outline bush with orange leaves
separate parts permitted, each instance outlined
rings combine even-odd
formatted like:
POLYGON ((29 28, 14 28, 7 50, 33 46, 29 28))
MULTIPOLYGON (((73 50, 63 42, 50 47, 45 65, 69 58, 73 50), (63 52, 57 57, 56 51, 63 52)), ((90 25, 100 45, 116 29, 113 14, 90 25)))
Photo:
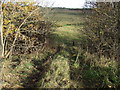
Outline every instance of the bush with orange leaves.
POLYGON ((52 31, 51 26, 52 28, 52 23, 48 21, 46 21, 43 17, 42 9, 45 9, 41 7, 40 7, 34 3, 24 3, 26 2, 18 3, 14 3, 8 2, 3 4, 3 32, 4 38, 5 50, 5 54, 6 56, 18 54, 25 54, 32 53, 36 51, 43 50, 41 49, 44 45, 47 37, 49 37, 50 32, 52 31))

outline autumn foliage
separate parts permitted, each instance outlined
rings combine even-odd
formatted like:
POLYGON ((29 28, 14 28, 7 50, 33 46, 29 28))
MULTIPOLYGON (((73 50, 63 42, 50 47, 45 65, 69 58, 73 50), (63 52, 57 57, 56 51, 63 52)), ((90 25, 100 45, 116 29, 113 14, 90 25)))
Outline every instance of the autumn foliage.
POLYGON ((84 32, 88 37, 88 41, 89 41, 87 45, 88 48, 90 52, 95 53, 101 57, 103 55, 108 58, 113 58, 114 56, 115 60, 118 60, 119 56, 119 52, 118 51, 120 47, 119 46, 120 41, 119 43, 120 38, 119 33, 119 25, 120 27, 119 23, 120 19, 119 21, 119 14, 120 16, 119 12, 120 10, 119 5, 120 7, 119 3, 115 2, 117 3, 95 3, 93 4, 94 8, 93 7, 91 15, 88 16, 86 20, 86 24, 84 32))
POLYGON ((44 45, 47 37, 49 36, 51 29, 52 24, 44 19, 43 17, 42 10, 40 9, 44 9, 34 4, 36 3, 12 3, 8 2, 8 3, 3 4, 3 18, 4 22, 3 31, 4 35, 5 51, 5 55, 10 54, 21 54, 30 53, 41 50, 41 49, 44 45))

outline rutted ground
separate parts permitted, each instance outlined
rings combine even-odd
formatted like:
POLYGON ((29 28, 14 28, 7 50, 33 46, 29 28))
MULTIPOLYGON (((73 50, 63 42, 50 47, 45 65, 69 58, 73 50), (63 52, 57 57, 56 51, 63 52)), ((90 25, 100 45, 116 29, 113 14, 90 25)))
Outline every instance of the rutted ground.
MULTIPOLYGON (((72 58, 70 51, 69 53, 70 49, 70 48, 77 47, 74 45, 77 45, 80 40, 80 29, 81 31, 83 27, 83 23, 81 19, 81 26, 79 25, 78 27, 78 22, 76 22, 79 18, 79 21, 81 17, 79 15, 77 16, 73 14, 73 12, 71 12, 72 14, 72 16, 69 11, 69 14, 65 13, 61 13, 61 14, 65 14, 64 15, 60 15, 60 12, 58 13, 57 13, 61 19, 61 20, 57 22, 58 27, 59 26, 54 32, 51 38, 51 40, 54 40, 54 43, 61 46, 61 51, 54 56, 52 62, 50 66, 50 68, 47 73, 46 71, 45 77, 38 82, 38 86, 42 87, 46 88, 44 87, 53 88, 63 88, 76 87, 80 86, 78 87, 83 87, 81 80, 80 82, 79 82, 72 80, 71 81, 72 75, 75 72, 71 72, 71 56, 72 58)), ((58 18, 57 16, 54 18, 58 18)), ((80 76, 76 77, 77 78, 80 76)), ((80 25, 80 22, 79 23, 80 25)), ((76 68, 76 65, 75 66, 76 68)))
POLYGON ((17 88, 31 87, 52 88, 76 88, 89 87, 87 88, 102 87, 105 85, 110 86, 111 84, 110 82, 118 81, 118 82, 114 82, 119 84, 118 78, 119 77, 115 77, 116 75, 119 76, 119 73, 115 71, 117 64, 116 66, 116 62, 113 62, 103 57, 100 61, 97 60, 99 60, 95 55, 85 51, 81 48, 79 47, 82 42, 84 46, 85 44, 85 38, 81 32, 83 28, 84 22, 84 15, 77 11, 61 10, 61 9, 55 11, 55 17, 49 18, 55 21, 57 21, 56 27, 50 38, 49 44, 48 45, 49 47, 45 49, 45 51, 41 53, 33 54, 26 56, 27 55, 19 56, 15 56, 4 62, 5 66, 3 71, 5 83, 4 82, 5 87, 10 88, 8 87, 17 88), (111 65, 115 68, 109 67, 107 66, 111 65), (112 81, 108 82, 108 79, 112 81))

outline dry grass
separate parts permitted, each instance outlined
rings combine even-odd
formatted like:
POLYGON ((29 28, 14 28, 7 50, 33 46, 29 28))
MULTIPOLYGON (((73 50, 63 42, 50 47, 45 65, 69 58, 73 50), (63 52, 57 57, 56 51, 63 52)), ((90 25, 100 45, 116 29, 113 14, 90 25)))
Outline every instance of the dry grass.
POLYGON ((44 88, 69 88, 70 86, 70 78, 69 74, 70 76, 69 72, 70 68, 69 70, 69 64, 67 58, 65 58, 62 56, 57 56, 52 62, 50 66, 50 68, 48 72, 47 71, 45 77, 41 80, 39 81, 38 86, 44 88))

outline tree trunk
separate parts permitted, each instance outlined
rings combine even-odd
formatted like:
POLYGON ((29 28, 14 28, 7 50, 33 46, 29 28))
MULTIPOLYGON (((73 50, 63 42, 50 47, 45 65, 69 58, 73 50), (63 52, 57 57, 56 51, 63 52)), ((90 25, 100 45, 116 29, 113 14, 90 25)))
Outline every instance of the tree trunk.
POLYGON ((4 48, 3 35, 3 17, 2 6, 2 2, 0 0, 0 57, 4 57, 4 48))

